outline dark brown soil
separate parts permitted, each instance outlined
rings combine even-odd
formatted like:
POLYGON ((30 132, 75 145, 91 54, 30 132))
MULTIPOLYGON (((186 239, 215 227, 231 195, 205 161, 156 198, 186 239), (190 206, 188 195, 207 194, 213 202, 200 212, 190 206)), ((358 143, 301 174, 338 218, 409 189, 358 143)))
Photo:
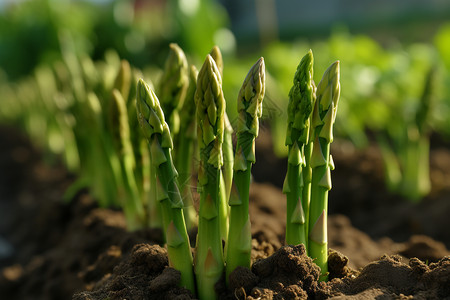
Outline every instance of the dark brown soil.
MULTIPOLYGON (((448 216, 450 212, 450 152, 445 148, 435 148, 432 152, 432 169, 433 191, 422 203, 414 204, 389 193, 383 188, 381 159, 375 147, 358 151, 345 142, 335 141, 332 151, 336 166, 333 176, 333 188, 330 194, 329 240, 330 254, 329 260, 330 282, 318 282, 319 268, 305 255, 303 246, 284 246, 285 200, 278 186, 285 175, 275 167, 283 165, 284 161, 275 159, 262 162, 264 157, 271 157, 270 153, 259 152, 254 170, 257 175, 251 189, 251 214, 253 241, 253 269, 237 269, 232 275, 228 290, 222 281, 216 287, 221 299, 413 299, 450 299, 450 236, 448 216), (260 174, 271 174, 271 182, 265 177, 260 174)), ((74 179, 59 163, 48 164, 51 159, 41 156, 18 131, 2 127, 0 131, 0 299, 147 299, 194 299, 193 295, 177 285, 180 277, 176 270, 169 268, 160 230, 154 229, 131 232, 126 231, 122 213, 118 210, 97 208, 88 191, 80 191, 69 204, 62 201, 64 192, 74 179)), ((268 143, 263 136, 258 149, 269 149, 263 143, 268 143)))

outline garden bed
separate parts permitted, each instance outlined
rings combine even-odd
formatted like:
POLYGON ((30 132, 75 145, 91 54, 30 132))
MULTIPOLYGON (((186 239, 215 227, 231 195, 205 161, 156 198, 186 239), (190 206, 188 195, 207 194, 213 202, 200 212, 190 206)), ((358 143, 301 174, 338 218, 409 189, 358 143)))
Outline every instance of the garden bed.
MULTIPOLYGON (((384 187, 381 158, 375 146, 358 151, 347 142, 336 140, 331 151, 337 168, 332 174, 333 188, 330 193, 328 232, 331 254, 329 264, 331 280, 327 283, 317 283, 318 269, 304 253, 303 247, 283 247, 285 219, 285 199, 279 187, 284 178, 286 162, 273 156, 267 132, 262 132, 257 141, 257 162, 254 167, 255 181, 251 187, 250 214, 252 223, 253 245, 252 257, 255 262, 251 272, 244 269, 235 271, 228 291, 221 282, 216 287, 222 299, 288 299, 344 297, 357 299, 380 297, 406 299, 412 295, 418 298, 439 299, 450 297, 450 236, 448 216, 450 212, 450 152, 445 147, 433 146, 431 163, 432 193, 419 204, 414 204, 389 193, 384 187)), ((129 233, 125 228, 125 219, 120 211, 98 208, 88 191, 80 191, 70 203, 62 203, 64 192, 75 178, 55 161, 51 167, 43 156, 32 147, 27 139, 11 128, 0 127, 0 267, 0 295, 6 299, 71 299, 169 299, 187 299, 194 298, 187 290, 177 287, 180 273, 168 267, 166 251, 162 246, 162 232, 156 228, 129 233)))

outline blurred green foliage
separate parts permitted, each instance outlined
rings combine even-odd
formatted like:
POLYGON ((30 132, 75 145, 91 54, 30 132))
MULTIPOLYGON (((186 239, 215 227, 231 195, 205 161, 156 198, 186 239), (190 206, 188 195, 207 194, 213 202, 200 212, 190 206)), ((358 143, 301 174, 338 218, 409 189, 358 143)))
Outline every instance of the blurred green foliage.
POLYGON ((53 0, 30 0, 6 4, 0 12, 0 65, 8 78, 15 80, 30 73, 37 65, 50 63, 61 58, 61 43, 65 43, 67 39, 71 40, 72 51, 79 55, 86 54, 97 60, 101 59, 108 49, 114 49, 120 57, 141 68, 150 64, 156 65, 160 67, 166 56, 169 43, 176 40, 196 61, 201 61, 213 46, 217 44, 229 52, 234 50, 233 36, 226 27, 228 20, 227 14, 216 1, 204 0, 136 1, 118 0, 97 4, 87 1, 53 0))
MULTIPOLYGON (((207 0, 128 1, 124 0, 105 1, 100 4, 84 1, 56 0, 30 0, 7 4, 0 13, 0 87, 4 99, 15 93, 17 84, 29 81, 28 89, 34 89, 36 84, 29 78, 42 72, 42 66, 49 65, 58 70, 58 63, 69 60, 64 55, 71 52, 88 70, 91 60, 106 69, 124 59, 143 71, 145 77, 157 83, 171 42, 177 42, 186 53, 189 63, 199 65, 212 47, 217 44, 222 51, 224 63, 223 88, 227 104, 227 112, 232 125, 236 119, 236 101, 241 82, 247 72, 247 67, 261 56, 265 57, 266 69, 266 96, 263 109, 262 130, 270 128, 276 153, 281 156, 286 154, 285 140, 288 96, 297 64, 302 55, 311 48, 315 54, 315 81, 333 61, 340 60, 342 91, 338 118, 335 125, 336 136, 350 139, 357 147, 364 147, 370 142, 373 134, 388 134, 399 131, 414 118, 419 103, 427 72, 432 66, 436 67, 434 103, 427 124, 431 130, 450 137, 450 55, 450 23, 442 25, 427 43, 404 44, 390 40, 384 44, 366 35, 353 35, 344 27, 336 27, 327 39, 280 41, 275 40, 262 47, 255 45, 237 45, 233 34, 229 29, 229 19, 225 10, 217 1, 207 0)), ((1 103, 4 109, 0 115, 2 119, 14 119, 7 115, 7 110, 18 117, 20 110, 17 106, 1 103)), ((108 78, 90 78, 109 82, 108 78)), ((61 77, 68 76, 62 72, 56 75, 61 77)))
POLYGON ((91 53, 92 44, 89 41, 92 36, 95 11, 88 8, 92 5, 78 3, 75 4, 64 1, 35 0, 17 4, 12 3, 4 8, 0 15, 0 65, 6 74, 11 79, 16 79, 27 74, 31 73, 36 66, 41 63, 48 63, 56 59, 61 57, 59 47, 59 33, 65 30, 69 30, 76 40, 76 51, 80 53, 91 53), (66 12, 70 10, 70 14, 66 12))
MULTIPOLYGON (((363 147, 368 143, 367 131, 374 132, 384 131, 392 127, 401 127, 412 118, 420 99, 427 72, 433 66, 438 66, 436 81, 436 105, 433 110, 431 120, 434 129, 449 135, 448 120, 444 117, 450 107, 450 92, 443 82, 449 80, 447 67, 442 61, 445 55, 431 44, 396 45, 387 49, 383 48, 379 43, 367 36, 349 34, 346 30, 338 29, 327 40, 310 42, 304 41, 293 43, 275 43, 263 50, 268 72, 277 80, 277 89, 268 89, 267 94, 273 99, 268 103, 276 103, 280 108, 279 121, 273 120, 273 126, 277 132, 274 136, 279 137, 280 141, 275 144, 281 144, 285 130, 283 126, 286 114, 285 110, 289 85, 295 70, 295 60, 310 47, 317 54, 315 64, 316 74, 323 72, 328 64, 337 59, 341 60, 341 79, 342 91, 339 111, 341 116, 336 122, 335 128, 338 136, 350 138, 356 146, 363 147)), ((436 36, 441 38, 442 45, 450 45, 450 35, 440 34, 436 36)), ((315 75, 316 82, 320 79, 315 75)))

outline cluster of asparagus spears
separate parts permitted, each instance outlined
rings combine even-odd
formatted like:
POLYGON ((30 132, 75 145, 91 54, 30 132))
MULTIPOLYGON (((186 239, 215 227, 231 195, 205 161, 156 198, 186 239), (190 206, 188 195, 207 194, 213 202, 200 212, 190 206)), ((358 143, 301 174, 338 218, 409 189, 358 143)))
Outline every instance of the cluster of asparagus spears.
MULTIPOLYGON (((184 101, 189 101, 191 115, 196 117, 190 121, 197 124, 196 129, 199 162, 197 187, 200 198, 198 217, 198 234, 195 254, 195 258, 192 257, 186 226, 184 220, 183 202, 185 195, 180 187, 189 185, 185 183, 178 184, 179 178, 172 157, 172 152, 185 151, 186 147, 179 149, 175 147, 182 144, 174 141, 166 119, 175 120, 170 115, 166 117, 162 110, 163 100, 160 101, 151 88, 142 80, 138 81, 137 96, 137 108, 139 121, 150 146, 151 160, 157 175, 157 198, 161 204, 163 227, 166 237, 170 263, 175 268, 181 271, 182 277, 181 284, 189 289, 201 299, 216 299, 214 286, 225 270, 228 275, 238 264, 250 268, 251 235, 248 208, 251 165, 255 162, 255 139, 258 134, 258 119, 262 113, 262 102, 265 90, 265 66, 262 58, 255 63, 245 79, 238 97, 239 116, 237 134, 237 151, 233 160, 232 130, 225 112, 226 104, 222 89, 222 58, 216 46, 207 57, 197 76, 191 76, 191 84, 196 84, 184 101)), ((183 128, 191 138, 196 135, 191 125, 183 128)), ((191 158, 187 155, 182 159, 190 160, 197 155, 190 151, 191 158)))
MULTIPOLYGON (((214 287, 225 271, 227 283, 231 272, 238 266, 250 268, 251 238, 251 228, 249 214, 249 192, 252 165, 255 161, 255 142, 259 129, 259 119, 262 115, 262 103, 265 91, 265 67, 263 58, 259 59, 248 72, 238 95, 238 116, 236 132, 236 148, 233 152, 231 137, 232 133, 225 110, 226 104, 222 89, 222 62, 219 50, 215 48, 207 57, 197 76, 191 76, 189 96, 183 100, 196 108, 195 118, 190 121, 196 123, 197 133, 198 176, 197 189, 200 196, 198 215, 198 231, 194 259, 191 253, 189 239, 184 221, 183 200, 186 196, 180 187, 178 174, 171 154, 178 152, 177 143, 166 120, 172 123, 176 131, 180 128, 175 124, 178 101, 172 101, 167 111, 162 108, 166 100, 159 100, 154 91, 141 79, 137 84, 137 106, 138 118, 150 148, 152 167, 155 171, 157 180, 157 198, 161 206, 170 264, 181 272, 181 285, 189 289, 201 299, 216 299, 214 287), (195 94, 191 85, 196 83, 195 94)), ((287 194, 288 212, 286 234, 286 243, 291 244, 303 243, 321 268, 325 277, 327 270, 327 240, 326 221, 328 192, 331 188, 330 169, 334 168, 330 153, 330 144, 333 140, 332 127, 335 119, 339 94, 339 62, 332 64, 316 89, 312 76, 313 56, 310 50, 298 67, 290 94, 286 143, 289 147, 288 171, 283 191, 287 194)), ((181 127, 191 137, 195 135, 191 126, 181 127)), ((185 76, 177 75, 176 82, 185 76)), ((174 89, 171 95, 181 94, 174 89)), ((191 107, 182 110, 193 112, 191 107)))
MULTIPOLYGON (((67 167, 80 178, 69 188, 66 194, 68 200, 82 188, 88 187, 101 206, 121 206, 130 230, 146 227, 162 227, 167 245, 170 265, 181 272, 181 284, 201 299, 213 299, 217 298, 214 286, 225 273, 227 284, 230 275, 238 266, 251 268, 251 227, 249 215, 249 192, 252 166, 255 162, 255 140, 258 135, 265 91, 265 61, 261 57, 251 68, 244 80, 237 99, 237 118, 233 129, 226 113, 226 103, 222 88, 223 61, 219 49, 215 46, 207 56, 200 70, 189 64, 182 48, 172 43, 159 84, 154 86, 140 70, 131 67, 127 61, 122 61, 113 53, 109 53, 104 61, 94 63, 88 56, 80 58, 69 51, 63 51, 63 61, 37 70, 35 76, 6 91, 8 97, 15 100, 4 102, 4 117, 8 116, 53 152, 64 156, 67 167), (195 251, 191 249, 188 232, 197 226, 198 230, 195 251), (197 172, 198 213, 195 205, 192 178, 197 172), (236 142, 233 148, 233 130, 236 142)), ((289 148, 288 170, 283 190, 287 197, 286 244, 304 244, 325 275, 327 269, 326 219, 328 191, 331 187, 330 171, 333 167, 329 148, 339 95, 339 64, 335 63, 327 70, 317 88, 312 79, 313 56, 310 50, 300 62, 289 97, 287 144, 289 148)))
POLYGON ((289 93, 288 120, 288 125, 286 137, 286 144, 289 148, 288 157, 288 168, 282 191, 286 194, 287 202, 286 243, 295 245, 301 243, 305 245, 309 256, 315 259, 315 263, 321 268, 322 279, 326 279, 328 254, 327 243, 327 226, 328 192, 332 187, 330 171, 335 168, 330 153, 330 145, 333 140, 333 125, 335 120, 340 93, 339 72, 339 61, 332 64, 325 72, 317 87, 313 80, 313 54, 310 50, 301 60, 294 77, 294 84, 289 93))

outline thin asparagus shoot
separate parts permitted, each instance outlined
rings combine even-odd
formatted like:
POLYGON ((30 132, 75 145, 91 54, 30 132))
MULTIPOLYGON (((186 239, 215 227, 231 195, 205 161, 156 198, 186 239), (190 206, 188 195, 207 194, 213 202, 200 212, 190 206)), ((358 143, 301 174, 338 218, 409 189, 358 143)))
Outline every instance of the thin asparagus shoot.
POLYGON ((246 77, 240 90, 238 97, 238 112, 236 156, 234 162, 234 171, 232 192, 229 200, 230 210, 230 225, 226 255, 226 279, 228 284, 229 276, 234 269, 239 266, 250 268, 251 240, 251 236, 249 210, 249 192, 251 177, 251 168, 253 163, 255 163, 255 138, 257 137, 259 129, 259 119, 262 114, 262 103, 265 92, 265 68, 264 59, 260 58, 252 67, 246 77))
POLYGON ((142 79, 138 81, 137 95, 137 108, 140 124, 144 134, 149 144, 151 156, 151 161, 157 172, 158 189, 157 194, 161 207, 162 216, 168 251, 170 265, 181 272, 181 286, 188 288, 191 292, 195 294, 195 287, 193 270, 192 266, 193 260, 188 236, 183 214, 183 204, 181 195, 178 188, 177 179, 177 172, 174 166, 171 153, 173 144, 168 125, 165 121, 163 112, 158 99, 154 93, 146 83, 142 79))
POLYGON ((330 170, 334 168, 330 153, 330 145, 333 140, 333 126, 336 115, 340 93, 339 70, 339 61, 335 61, 325 72, 320 82, 317 87, 317 98, 312 118, 312 124, 315 128, 314 145, 311 160, 312 174, 310 211, 309 222, 308 249, 309 255, 321 269, 321 280, 327 280, 328 266, 327 220, 328 204, 328 192, 332 187, 330 170))
POLYGON ((195 97, 197 108, 196 114, 197 122, 197 135, 200 157, 198 176, 198 189, 200 196, 199 219, 198 231, 194 269, 197 281, 198 295, 200 299, 217 299, 214 286, 223 274, 224 264, 221 233, 220 198, 220 186, 221 169, 223 162, 222 149, 224 124, 225 101, 223 96, 221 75, 212 57, 208 55, 198 75, 197 86, 195 97))
POLYGON ((286 244, 296 245, 303 244, 307 247, 307 220, 309 208, 308 190, 303 193, 304 189, 310 188, 304 184, 302 173, 302 168, 306 166, 305 145, 309 145, 307 148, 309 153, 311 148, 310 139, 310 117, 312 113, 315 101, 314 85, 313 78, 313 55, 311 49, 302 59, 298 66, 294 77, 293 86, 289 93, 288 116, 288 125, 286 137, 286 144, 288 147, 288 165, 287 172, 282 191, 286 194, 287 206, 286 235, 286 244))

